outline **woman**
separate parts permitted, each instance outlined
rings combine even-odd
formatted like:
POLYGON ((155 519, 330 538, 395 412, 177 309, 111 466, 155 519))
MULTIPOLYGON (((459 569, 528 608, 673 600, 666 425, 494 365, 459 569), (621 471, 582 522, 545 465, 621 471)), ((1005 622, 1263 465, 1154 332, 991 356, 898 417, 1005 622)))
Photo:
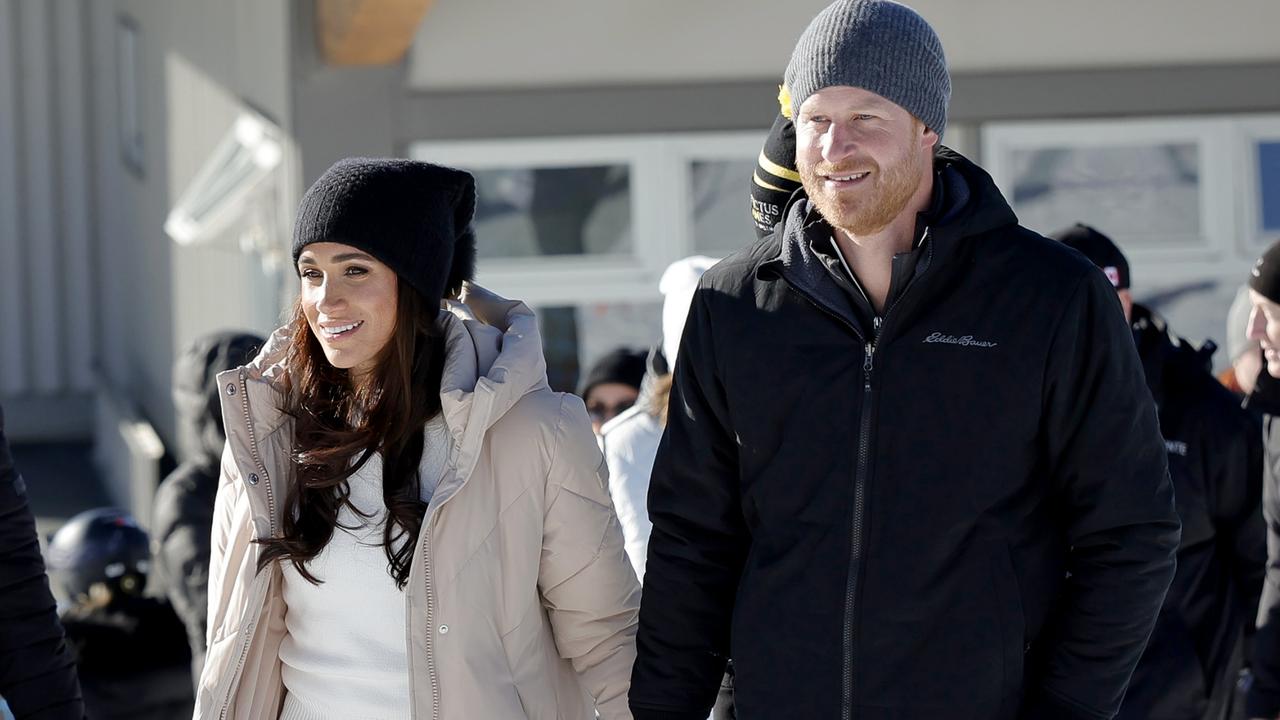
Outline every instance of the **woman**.
POLYGON ((215 516, 209 590, 208 649, 195 718, 486 718, 593 718, 625 718, 639 591, 606 490, 605 471, 581 400, 549 390, 535 319, 529 308, 469 286, 475 243, 468 229, 475 202, 474 181, 464 172, 403 160, 348 159, 328 170, 303 197, 292 248, 302 287, 291 324, 277 331, 253 363, 219 376, 227 438, 215 516))

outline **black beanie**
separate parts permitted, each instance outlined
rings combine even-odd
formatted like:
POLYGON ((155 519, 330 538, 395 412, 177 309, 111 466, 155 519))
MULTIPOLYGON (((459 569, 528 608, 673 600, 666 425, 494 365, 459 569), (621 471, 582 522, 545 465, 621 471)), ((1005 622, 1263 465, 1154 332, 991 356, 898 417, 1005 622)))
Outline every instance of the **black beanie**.
POLYGON ((780 114, 775 121, 761 151, 751 184, 751 199, 752 215, 758 236, 762 238, 771 233, 776 225, 783 220, 782 214, 790 197, 801 185, 800 177, 796 169, 795 155, 796 145, 794 125, 791 120, 780 114))
POLYGON ((464 171, 406 159, 348 158, 336 162, 308 190, 301 201, 293 234, 292 255, 295 265, 305 245, 317 242, 336 242, 359 248, 380 260, 431 303, 458 292, 463 281, 473 278, 475 262, 475 236, 470 226, 476 206, 475 179, 464 171))
POLYGON ((1280 240, 1271 245, 1255 263, 1250 273, 1249 287, 1273 302, 1280 303, 1280 240))
POLYGON ((625 348, 618 348, 602 357, 593 365, 581 387, 579 396, 585 399, 594 386, 606 383, 619 383, 633 387, 638 391, 646 371, 647 352, 625 348))
POLYGON ((1129 289, 1131 279, 1129 265, 1124 255, 1110 238, 1089 226, 1078 224, 1054 234, 1052 238, 1080 252, 1101 269, 1117 290, 1129 289))

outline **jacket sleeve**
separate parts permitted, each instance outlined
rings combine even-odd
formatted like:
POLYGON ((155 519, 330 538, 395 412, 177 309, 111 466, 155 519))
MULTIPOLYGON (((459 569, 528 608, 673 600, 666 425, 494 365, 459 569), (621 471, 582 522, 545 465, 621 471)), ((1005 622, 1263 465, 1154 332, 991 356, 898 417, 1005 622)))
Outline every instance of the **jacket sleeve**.
POLYGON ((1131 335, 1113 288, 1100 271, 1091 268, 1079 282, 1056 323, 1044 379, 1042 426, 1055 515, 1066 533, 1068 575, 1062 585, 1055 609, 1037 640, 1022 717, 1028 719, 1105 719, 1115 716, 1135 667, 1147 643, 1173 574, 1180 531, 1158 418, 1131 335))
POLYGON ((84 717, 84 708, 74 660, 59 622, 40 550, 34 518, 28 503, 23 480, 15 469, 3 429, 3 417, 0 413, 0 693, 18 718, 42 720, 79 720, 84 717))
POLYGON ((731 614, 749 540, 739 500, 737 447, 730 427, 725 390, 719 379, 706 286, 696 293, 683 331, 668 409, 668 425, 658 451, 650 483, 649 512, 652 525, 630 702, 635 718, 704 720, 715 702, 729 652, 731 614))
POLYGON ((630 719, 626 703, 630 672, 635 656, 635 634, 640 595, 639 585, 624 550, 622 533, 607 493, 607 472, 581 399, 566 394, 562 401, 547 485, 547 497, 539 578, 539 586, 560 654, 570 661, 596 704, 597 711, 604 720, 630 719))
POLYGON ((1263 491, 1263 510, 1266 527, 1268 559, 1266 565, 1264 585, 1258 611, 1257 629, 1253 642, 1252 671, 1255 680, 1248 694, 1246 705, 1248 717, 1280 718, 1280 479, 1274 470, 1280 460, 1276 439, 1280 437, 1280 417, 1267 416, 1264 423, 1268 440, 1266 447, 1266 466, 1263 491))

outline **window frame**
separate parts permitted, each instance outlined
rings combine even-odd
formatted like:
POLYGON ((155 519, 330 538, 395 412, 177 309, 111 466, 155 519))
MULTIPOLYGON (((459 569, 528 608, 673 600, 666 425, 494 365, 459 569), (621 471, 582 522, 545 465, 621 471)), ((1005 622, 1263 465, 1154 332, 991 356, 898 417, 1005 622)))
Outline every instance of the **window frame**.
MULTIPOLYGON (((1237 209, 1229 188, 1233 186, 1233 156, 1231 127, 1224 119, 1190 116, 1177 118, 1093 119, 1068 121, 986 122, 981 129, 982 163, 1006 198, 1012 198, 1011 191, 1014 154, 1019 151, 1059 148, 1093 148, 1176 143, 1196 145, 1200 166, 1198 195, 1200 226, 1195 247, 1176 247, 1168 248, 1136 247, 1125 252, 1133 260, 1167 263, 1221 261, 1237 254, 1237 209)), ((1034 228, 1041 232, 1053 232, 1057 228, 1034 228)), ((1123 235, 1112 235, 1123 244, 1123 235)))
MULTIPOLYGON (((661 274, 670 263, 695 253, 691 196, 693 162, 756 159, 767 135, 767 130, 744 132, 680 133, 498 139, 454 142, 422 141, 409 144, 410 158, 467 169, 548 168, 609 164, 627 166, 629 176, 632 249, 627 256, 593 257, 589 255, 518 258, 489 258, 478 262, 476 282, 536 306, 578 305, 601 302, 651 302, 661 298, 657 288, 661 274)), ((743 217, 749 218, 749 177, 742 178, 743 217)), ((744 246, 755 240, 753 234, 743 237, 744 246)))
POLYGON ((1240 181, 1242 185, 1237 195, 1238 202, 1237 215, 1245 224, 1238 236, 1244 248, 1256 254, 1280 238, 1280 229, 1269 234, 1262 228, 1261 185, 1261 171, 1258 145, 1262 143, 1280 143, 1280 114, 1253 117, 1239 121, 1235 144, 1237 167, 1248 170, 1243 173, 1240 181))

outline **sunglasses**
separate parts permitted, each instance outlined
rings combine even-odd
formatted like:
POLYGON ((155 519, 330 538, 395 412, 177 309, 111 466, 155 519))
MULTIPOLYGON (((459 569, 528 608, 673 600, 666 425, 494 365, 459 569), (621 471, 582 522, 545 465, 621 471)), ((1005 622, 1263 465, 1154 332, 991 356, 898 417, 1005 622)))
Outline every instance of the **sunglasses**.
POLYGON ((587 410, 590 417, 593 422, 602 424, 610 420, 634 406, 635 400, 627 400, 611 404, 600 402, 592 402, 587 405, 587 410))

